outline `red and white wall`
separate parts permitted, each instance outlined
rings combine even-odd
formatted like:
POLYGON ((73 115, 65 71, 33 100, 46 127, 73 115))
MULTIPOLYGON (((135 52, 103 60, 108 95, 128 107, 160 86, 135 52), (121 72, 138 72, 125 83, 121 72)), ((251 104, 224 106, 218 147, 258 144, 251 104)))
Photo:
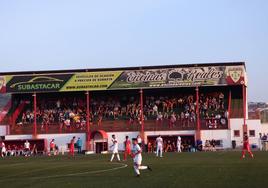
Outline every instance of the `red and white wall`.
MULTIPOLYGON (((227 149, 232 147, 232 140, 235 140, 238 147, 242 146, 243 134, 243 119, 230 119, 230 129, 226 130, 201 130, 201 139, 204 145, 206 140, 211 140, 213 139, 218 140, 222 140, 223 148, 227 149), (235 131, 239 131, 239 135, 235 135, 235 131)), ((83 149, 85 149, 86 137, 86 133, 73 133, 71 134, 42 134, 38 135, 38 138, 43 139, 47 139, 48 143, 54 138, 56 143, 59 147, 60 150, 68 151, 67 145, 70 141, 73 136, 80 137, 83 143, 83 149)), ((268 124, 261 124, 260 120, 247 120, 246 122, 248 126, 248 131, 254 131, 255 135, 249 135, 249 139, 251 144, 260 145, 259 133, 268 133, 268 124)), ((119 151, 124 149, 123 141, 124 142, 126 136, 128 135, 130 139, 138 136, 139 132, 108 132, 108 147, 112 145, 111 141, 111 137, 114 133, 118 139, 119 145, 119 151)), ((195 130, 187 130, 183 131, 151 131, 145 132, 145 138, 149 136, 168 135, 195 135, 195 130)), ((33 135, 7 135, 7 126, 0 126, 0 135, 5 136, 7 140, 20 139, 31 139, 33 135)), ((97 138, 94 142, 102 141, 102 138, 97 138)), ((145 143, 148 141, 145 139, 145 143)))
MULTIPOLYGON (((73 133, 71 134, 42 134, 38 135, 38 138, 41 139, 47 139, 48 144, 52 139, 55 139, 55 144, 58 145, 60 151, 68 151, 67 144, 71 142, 70 141, 74 135, 77 139, 79 136, 82 141, 83 146, 82 149, 85 149, 86 134, 84 133, 73 133)), ((7 140, 24 139, 32 139, 32 135, 8 135, 4 137, 7 140)), ((48 146, 49 148, 49 143, 48 146)), ((49 149, 48 147, 47 149, 49 149)))

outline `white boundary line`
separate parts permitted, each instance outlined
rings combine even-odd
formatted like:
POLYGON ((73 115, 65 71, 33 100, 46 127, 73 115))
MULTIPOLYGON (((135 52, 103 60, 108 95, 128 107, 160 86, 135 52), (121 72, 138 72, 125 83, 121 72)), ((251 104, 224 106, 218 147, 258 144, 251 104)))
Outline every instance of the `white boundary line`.
POLYGON ((128 165, 123 163, 110 163, 113 164, 122 164, 122 166, 112 168, 108 169, 99 170, 91 171, 82 172, 74 173, 60 175, 48 176, 32 177, 28 178, 30 179, 42 179, 57 178, 66 177, 75 176, 89 174, 94 174, 101 173, 105 172, 114 171, 128 167, 128 165))

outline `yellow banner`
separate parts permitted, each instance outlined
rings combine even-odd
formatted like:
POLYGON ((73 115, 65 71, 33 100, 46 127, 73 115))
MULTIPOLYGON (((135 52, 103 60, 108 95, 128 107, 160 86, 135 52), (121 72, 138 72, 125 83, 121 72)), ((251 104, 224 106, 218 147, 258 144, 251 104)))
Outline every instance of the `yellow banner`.
POLYGON ((92 72, 78 73, 74 74, 71 78, 60 90, 61 91, 76 91, 99 90, 104 90, 108 89, 113 82, 120 76, 123 71, 108 71, 104 72, 92 72))

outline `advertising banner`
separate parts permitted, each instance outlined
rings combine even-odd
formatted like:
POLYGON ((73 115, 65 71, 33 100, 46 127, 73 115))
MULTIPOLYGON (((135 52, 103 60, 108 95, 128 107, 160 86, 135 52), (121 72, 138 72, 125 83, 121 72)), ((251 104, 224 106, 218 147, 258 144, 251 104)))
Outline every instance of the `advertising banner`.
POLYGON ((6 92, 15 93, 19 93, 38 92, 50 92, 59 91, 65 84, 73 75, 74 74, 58 74, 52 75, 54 74, 48 75, 50 74, 46 74, 42 75, 29 75, 17 76, 13 76, 10 81, 6 83, 6 92))
POLYGON ((70 80, 59 90, 62 91, 73 91, 99 90, 107 90, 112 84, 122 73, 122 71, 108 71, 106 72, 93 72, 77 73, 72 76, 70 80))
POLYGON ((122 74, 114 83, 109 89, 126 88, 140 88, 163 87, 187 87, 202 86, 233 85, 244 84, 244 79, 245 71, 243 66, 232 66, 228 67, 224 66, 215 66, 210 67, 198 67, 176 68, 159 69, 143 70, 138 70, 124 71, 122 74))
POLYGON ((246 84, 245 71, 244 66, 216 66, 194 67, 177 67, 175 66, 171 68, 131 70, 105 71, 68 73, 40 74, 16 75, 0 76, 0 92, 17 93, 46 92, 86 91, 101 90, 111 90, 147 88, 157 88, 180 87, 211 86, 234 85, 241 85, 246 84))

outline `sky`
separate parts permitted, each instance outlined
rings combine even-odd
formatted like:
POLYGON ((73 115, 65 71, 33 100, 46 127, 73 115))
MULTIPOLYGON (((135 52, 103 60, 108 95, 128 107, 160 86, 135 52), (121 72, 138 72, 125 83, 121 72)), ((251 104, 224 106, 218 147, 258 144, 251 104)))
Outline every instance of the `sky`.
POLYGON ((137 0, 133 1, 127 0, 100 0, 96 1, 90 0, 24 0, 0 0, 0 72, 36 70, 50 70, 88 68, 119 67, 151 65, 185 64, 239 61, 245 61, 249 80, 249 101, 263 101, 268 102, 268 10, 268 0, 262 0, 175 0, 137 0))

